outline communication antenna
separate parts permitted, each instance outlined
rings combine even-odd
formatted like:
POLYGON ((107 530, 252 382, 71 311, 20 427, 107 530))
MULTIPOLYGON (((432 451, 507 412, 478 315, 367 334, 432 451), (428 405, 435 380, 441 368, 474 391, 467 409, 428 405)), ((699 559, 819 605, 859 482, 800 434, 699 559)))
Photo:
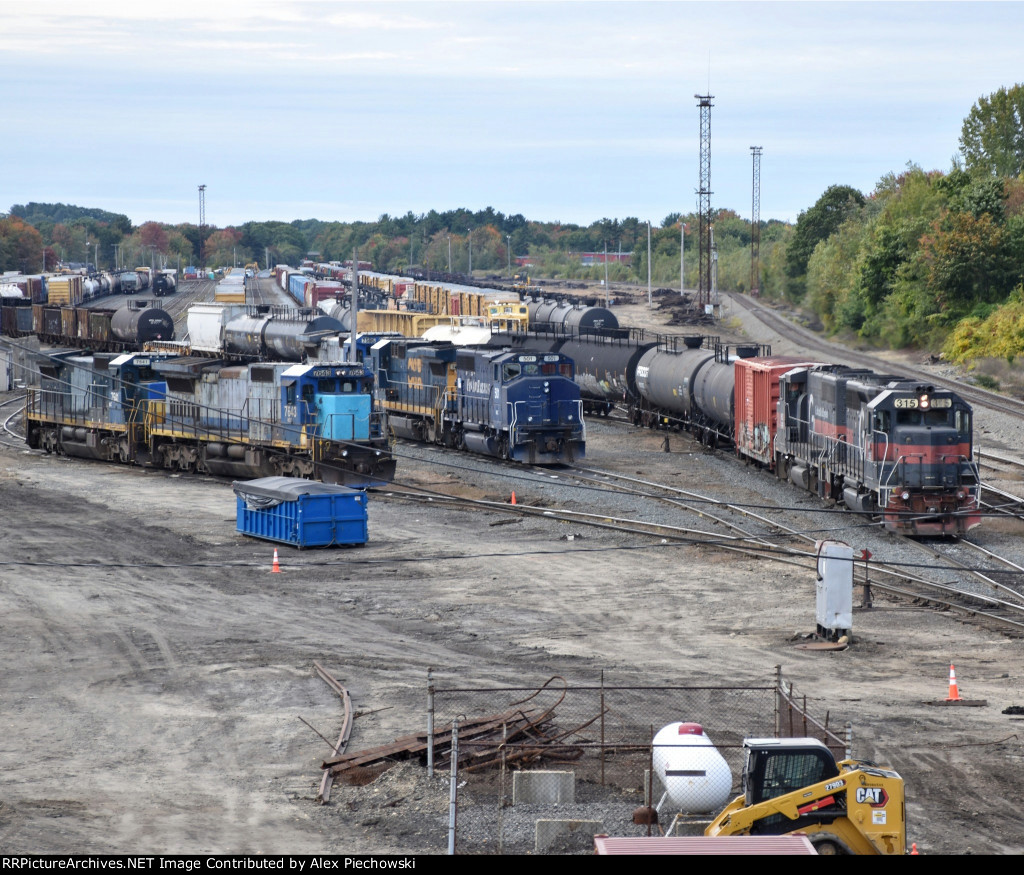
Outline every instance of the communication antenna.
POLYGON ((700 111, 700 183, 698 191, 699 238, 699 267, 698 304, 702 312, 710 301, 712 268, 711 263, 711 227, 712 223, 710 177, 711 154, 710 143, 710 110, 712 106, 713 95, 695 95, 700 111))
POLYGON ((751 146, 752 158, 752 208, 751 231, 751 270, 749 290, 749 294, 754 297, 759 297, 759 250, 761 229, 760 228, 760 161, 763 149, 759 146, 751 146))

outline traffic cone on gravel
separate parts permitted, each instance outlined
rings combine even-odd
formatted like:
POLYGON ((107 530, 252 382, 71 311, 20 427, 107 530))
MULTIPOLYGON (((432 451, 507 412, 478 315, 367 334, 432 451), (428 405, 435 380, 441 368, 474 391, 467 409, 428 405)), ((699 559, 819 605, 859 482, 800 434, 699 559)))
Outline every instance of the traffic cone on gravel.
POLYGON ((512 491, 511 494, 510 504, 512 505, 516 505, 517 503, 516 496, 514 491, 512 491))
POLYGON ((275 547, 273 558, 272 573, 281 573, 281 570, 279 564, 278 550, 275 547))
POLYGON ((946 701, 960 701, 960 697, 955 672, 954 665, 950 664, 949 681, 949 693, 946 701))

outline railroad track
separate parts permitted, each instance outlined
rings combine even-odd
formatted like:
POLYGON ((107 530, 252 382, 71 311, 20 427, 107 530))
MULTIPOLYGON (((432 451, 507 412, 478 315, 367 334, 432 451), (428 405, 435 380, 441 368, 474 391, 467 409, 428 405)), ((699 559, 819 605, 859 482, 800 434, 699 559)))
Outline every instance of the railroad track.
MULTIPOLYGON (((891 364, 872 356, 832 344, 815 333, 794 323, 756 301, 744 295, 729 295, 732 301, 755 316, 759 321, 789 340, 799 343, 806 349, 812 351, 817 350, 826 354, 829 360, 842 359, 847 363, 885 372, 891 368, 891 364)), ((952 389, 971 403, 1017 417, 1024 417, 1024 401, 1022 401, 907 365, 900 365, 899 370, 909 376, 952 389)))
POLYGON ((0 422, 2 426, 0 430, 0 441, 3 445, 21 449, 26 449, 24 432, 20 427, 21 417, 25 407, 26 396, 22 394, 0 402, 0 422), (13 410, 5 409, 17 405, 13 410))
MULTIPOLYGON (((534 469, 503 463, 504 467, 534 473, 538 484, 573 481, 588 490, 613 490, 671 506, 712 526, 674 522, 652 522, 647 512, 629 516, 601 511, 599 502, 591 493, 586 501, 595 508, 584 511, 564 506, 511 504, 507 502, 469 498, 434 489, 395 483, 381 493, 388 498, 522 516, 533 516, 649 538, 665 545, 698 545, 741 554, 766 561, 798 566, 814 575, 817 567, 817 538, 785 524, 775 515, 771 518, 748 507, 700 493, 610 471, 568 466, 556 470, 534 469)), ((862 589, 866 604, 878 593, 926 608, 942 610, 988 625, 1014 637, 1024 635, 1024 598, 1018 588, 1024 578, 1024 568, 977 544, 962 539, 932 553, 928 562, 872 558, 855 562, 854 583, 862 589), (950 546, 974 552, 995 567, 978 569, 961 560, 954 562, 950 546), (1012 579, 1018 587, 1004 583, 1000 577, 1012 579), (940 566, 935 563, 936 556, 944 561, 940 566)), ((912 539, 898 539, 899 546, 920 544, 912 539)))

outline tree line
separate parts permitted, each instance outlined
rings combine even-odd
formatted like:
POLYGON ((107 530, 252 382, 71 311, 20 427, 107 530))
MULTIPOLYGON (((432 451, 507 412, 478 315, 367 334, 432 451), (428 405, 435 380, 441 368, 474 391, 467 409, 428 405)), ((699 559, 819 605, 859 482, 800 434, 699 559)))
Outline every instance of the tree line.
MULTIPOLYGON (((903 171, 886 173, 866 195, 849 185, 833 184, 793 224, 774 220, 761 222, 759 274, 751 277, 751 222, 730 209, 717 209, 713 216, 718 289, 745 292, 755 283, 763 296, 785 300, 815 314, 830 332, 852 334, 878 345, 946 347, 948 353, 962 359, 997 347, 1008 358, 1023 340, 995 342, 993 333, 1009 333, 1013 308, 1024 308, 1024 85, 1014 85, 978 99, 964 120, 956 159, 948 172, 928 171, 911 162, 903 171)), ((588 225, 536 220, 487 208, 380 215, 376 221, 324 222, 319 220, 255 221, 223 228, 149 222, 135 227, 125 215, 61 204, 28 203, 0 216, 0 270, 31 272, 53 268, 57 262, 90 262, 106 270, 116 265, 174 266, 199 263, 201 247, 206 266, 296 264, 310 254, 324 261, 349 259, 355 252, 380 272, 401 273, 414 268, 489 275, 521 272, 515 258, 527 256, 533 275, 574 280, 603 280, 606 266, 581 264, 580 252, 632 253, 630 263, 615 261, 607 266, 612 281, 647 283, 650 232, 650 277, 657 286, 696 288, 698 269, 698 216, 671 212, 648 231, 648 222, 635 217, 598 219, 588 225)))

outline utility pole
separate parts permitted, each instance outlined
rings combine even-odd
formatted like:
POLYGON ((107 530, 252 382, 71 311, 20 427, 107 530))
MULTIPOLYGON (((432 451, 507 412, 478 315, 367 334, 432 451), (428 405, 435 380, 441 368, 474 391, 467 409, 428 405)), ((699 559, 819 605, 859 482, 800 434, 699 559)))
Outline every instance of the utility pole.
POLYGON ((508 266, 509 279, 512 280, 511 257, 511 236, 506 234, 507 244, 508 266))
POLYGON ((605 239, 604 244, 604 250, 605 286, 605 306, 607 309, 609 298, 609 280, 608 261, 607 242, 605 239))
POLYGON ((452 271, 452 262, 451 239, 451 235, 449 234, 447 235, 448 249, 448 274, 450 275, 452 271))
POLYGON ((651 224, 649 219, 647 222, 647 268, 648 290, 648 297, 649 309, 653 309, 652 292, 652 276, 651 253, 651 224))
POLYGON ((205 210, 205 196, 206 184, 198 185, 199 197, 199 265, 200 269, 205 269, 205 251, 204 253, 206 215, 205 210))
POLYGON ((751 146, 752 158, 752 208, 751 231, 751 271, 749 293, 752 297, 759 297, 759 276, 760 212, 760 162, 763 149, 759 146, 751 146))
POLYGON ((471 279, 472 273, 472 233, 471 229, 467 229, 468 239, 468 273, 471 279))
POLYGON ((699 271, 698 304, 702 312, 710 300, 711 278, 711 229, 712 217, 710 200, 712 192, 710 188, 711 150, 710 116, 713 95, 693 95, 699 101, 700 117, 700 185, 698 190, 699 236, 699 271))

